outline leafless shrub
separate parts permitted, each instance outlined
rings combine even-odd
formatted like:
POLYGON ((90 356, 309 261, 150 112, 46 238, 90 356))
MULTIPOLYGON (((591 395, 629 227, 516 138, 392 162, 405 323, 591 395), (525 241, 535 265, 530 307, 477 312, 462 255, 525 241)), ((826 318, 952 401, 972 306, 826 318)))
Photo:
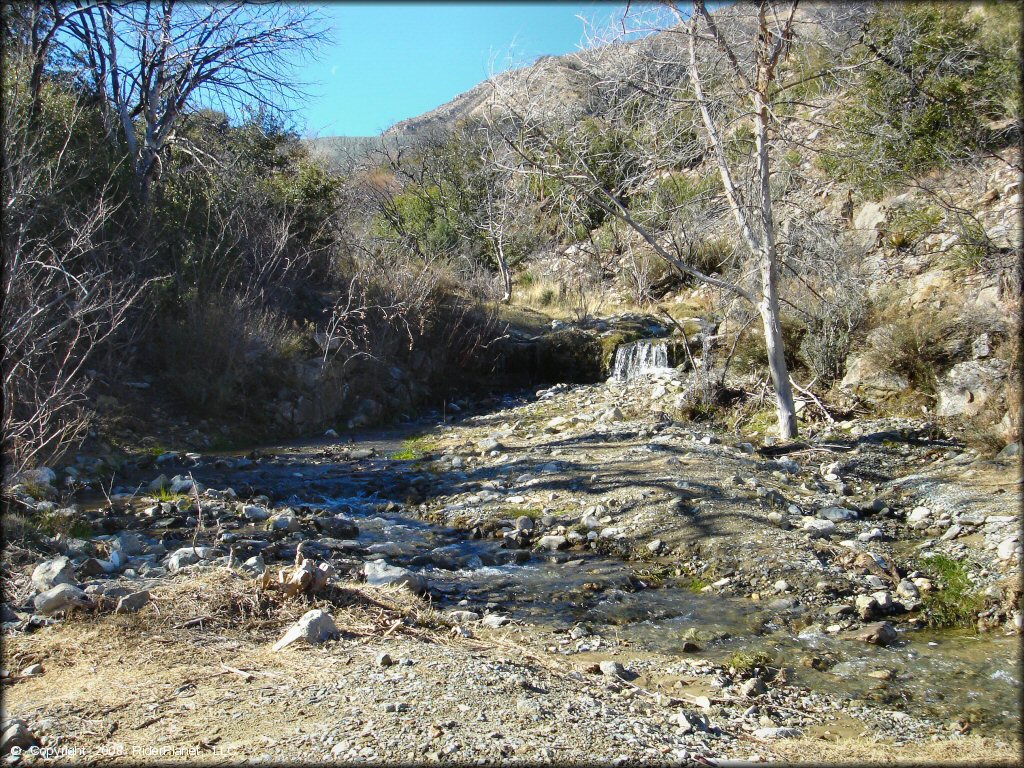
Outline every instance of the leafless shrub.
POLYGON ((76 207, 68 204, 69 190, 79 178, 73 170, 68 142, 82 113, 81 104, 69 104, 63 149, 55 155, 44 150, 38 131, 31 129, 27 109, 19 100, 27 95, 8 80, 3 86, 7 100, 2 136, 4 164, 3 303, 0 313, 0 339, 2 343, 3 410, 2 427, 6 479, 32 464, 58 456, 82 437, 89 421, 84 405, 90 380, 88 367, 98 349, 122 328, 143 287, 123 284, 114 278, 105 231, 118 207, 106 189, 76 207))

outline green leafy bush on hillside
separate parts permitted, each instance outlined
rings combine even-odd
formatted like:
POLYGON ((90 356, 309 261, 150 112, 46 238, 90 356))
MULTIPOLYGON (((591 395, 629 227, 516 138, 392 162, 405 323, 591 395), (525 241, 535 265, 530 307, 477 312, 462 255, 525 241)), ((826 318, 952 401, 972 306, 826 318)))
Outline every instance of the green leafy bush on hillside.
POLYGON ((825 154, 819 162, 830 174, 856 184, 867 196, 879 196, 888 186, 906 175, 944 167, 980 149, 1005 141, 1005 135, 992 126, 1001 121, 1020 117, 1019 61, 1020 51, 1019 6, 1012 3, 990 3, 976 9, 964 3, 936 4, 901 3, 885 7, 865 25, 859 61, 864 70, 858 81, 849 85, 845 96, 835 103, 833 111, 840 127, 835 150, 825 154))

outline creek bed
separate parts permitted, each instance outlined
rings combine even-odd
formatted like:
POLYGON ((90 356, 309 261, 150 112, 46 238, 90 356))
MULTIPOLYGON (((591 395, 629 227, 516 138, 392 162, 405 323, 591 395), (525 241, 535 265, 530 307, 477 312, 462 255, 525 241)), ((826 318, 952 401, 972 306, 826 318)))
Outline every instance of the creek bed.
MULTIPOLYGON (((542 553, 502 549, 496 540, 473 539, 467 532, 428 522, 404 511, 405 475, 411 463, 381 459, 402 449, 404 439, 424 432, 423 423, 364 435, 348 448, 373 448, 374 455, 355 462, 329 455, 337 441, 288 445, 263 452, 265 458, 244 471, 206 463, 193 469, 196 479, 215 488, 248 486, 293 506, 306 506, 351 515, 359 527, 360 559, 385 559, 389 564, 406 567, 426 578, 439 607, 499 613, 551 633, 562 633, 579 626, 573 645, 561 634, 563 653, 601 649, 600 637, 627 643, 633 651, 684 655, 684 641, 697 639, 700 656, 724 663, 736 653, 766 652, 776 665, 792 669, 791 681, 847 699, 932 718, 943 726, 960 718, 993 732, 1013 733, 1019 728, 1020 654, 1017 638, 961 632, 904 631, 893 645, 883 648, 830 635, 813 625, 799 632, 800 605, 785 607, 674 587, 646 588, 635 575, 633 566, 621 559, 573 551, 542 553), (392 511, 380 511, 393 501, 392 511)), ((232 532, 242 536, 257 529, 247 526, 232 532)))

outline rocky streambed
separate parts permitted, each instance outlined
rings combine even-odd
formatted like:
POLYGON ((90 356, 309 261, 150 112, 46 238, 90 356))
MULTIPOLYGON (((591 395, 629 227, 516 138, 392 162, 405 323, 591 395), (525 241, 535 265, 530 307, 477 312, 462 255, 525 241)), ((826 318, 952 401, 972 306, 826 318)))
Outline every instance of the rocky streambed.
MULTIPOLYGON (((11 567, 3 629, 15 647, 66 632, 85 616, 147 616, 161 608, 160 588, 221 572, 224 579, 266 580, 265 573, 308 558, 328 582, 401 590, 436 613, 447 644, 515 641, 515 658, 491 658, 503 687, 478 689, 479 665, 457 650, 405 651, 439 663, 406 693, 421 711, 431 689, 464 688, 460 720, 497 706, 492 718, 537 726, 563 716, 566 743, 491 744, 474 752, 409 742, 397 724, 389 746, 322 733, 323 756, 338 759, 465 759, 477 757, 586 760, 588 711, 609 727, 601 759, 704 760, 782 749, 770 745, 853 736, 895 743, 989 737, 1011 750, 1019 727, 1020 546, 1017 459, 981 460, 931 424, 906 420, 836 424, 795 445, 775 446, 668 419, 660 406, 681 388, 679 372, 655 367, 641 376, 606 384, 558 387, 509 397, 473 414, 465 407, 454 424, 420 423, 393 430, 264 449, 243 455, 164 454, 126 466, 105 494, 46 511, 90 526, 91 537, 60 536, 41 565, 25 555, 11 567), (934 630, 924 622, 937 596, 955 591, 950 569, 968 579, 972 622, 983 630, 934 630), (547 665, 576 676, 562 694, 547 665)), ((12 714, 23 718, 5 729, 5 743, 76 743, 81 730, 62 733, 46 706, 25 693, 45 695, 47 671, 15 668, 5 651, 12 714)), ((398 717, 401 702, 376 702, 398 717)), ((176 626, 176 631, 203 631, 201 622, 176 626)), ((25 488, 21 501, 39 506, 25 488)))

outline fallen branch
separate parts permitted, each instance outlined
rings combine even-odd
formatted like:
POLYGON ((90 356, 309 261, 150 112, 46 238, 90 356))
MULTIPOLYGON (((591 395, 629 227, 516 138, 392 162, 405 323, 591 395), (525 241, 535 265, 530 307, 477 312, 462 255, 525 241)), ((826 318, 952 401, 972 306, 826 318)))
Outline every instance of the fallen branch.
POLYGON ((806 389, 797 384, 794 379, 790 376, 790 382, 794 388, 798 390, 802 394, 810 398, 815 405, 819 408, 829 423, 833 425, 836 421, 816 396, 808 389, 806 389))

